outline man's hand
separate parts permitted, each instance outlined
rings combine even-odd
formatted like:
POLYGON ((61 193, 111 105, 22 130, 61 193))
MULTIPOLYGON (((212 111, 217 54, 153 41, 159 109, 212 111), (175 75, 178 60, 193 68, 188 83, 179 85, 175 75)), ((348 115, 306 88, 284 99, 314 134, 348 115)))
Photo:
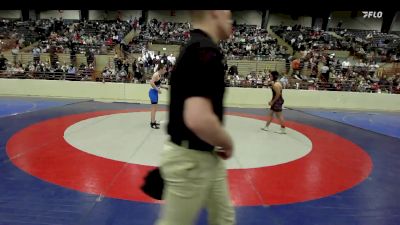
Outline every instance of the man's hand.
POLYGON ((191 97, 185 100, 184 109, 184 121, 187 127, 202 140, 214 146, 218 146, 216 152, 221 158, 226 159, 231 158, 233 151, 233 143, 230 135, 226 132, 214 111, 211 101, 207 98, 201 97, 191 97))
POLYGON ((233 153, 233 149, 232 147, 228 148, 224 148, 220 147, 215 150, 215 151, 219 157, 220 157, 225 160, 226 160, 232 157, 233 153))
POLYGON ((226 141, 222 146, 218 146, 215 151, 219 157, 220 156, 222 159, 226 160, 232 157, 233 153, 233 142, 231 138, 227 132, 226 134, 226 141))
POLYGON ((272 104, 271 100, 268 104, 270 107, 272 104))
POLYGON ((159 94, 161 94, 162 93, 160 88, 157 89, 159 94))

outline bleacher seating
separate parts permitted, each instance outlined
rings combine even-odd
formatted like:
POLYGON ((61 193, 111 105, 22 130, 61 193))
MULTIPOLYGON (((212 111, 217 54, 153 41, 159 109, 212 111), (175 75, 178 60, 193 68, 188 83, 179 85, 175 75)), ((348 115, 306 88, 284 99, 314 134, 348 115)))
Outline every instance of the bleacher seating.
POLYGON ((229 68, 233 65, 237 66, 239 75, 241 76, 245 76, 253 72, 257 72, 257 73, 265 70, 269 70, 271 71, 276 70, 282 74, 285 70, 285 61, 283 60, 263 61, 265 60, 260 61, 252 60, 228 60, 227 63, 229 68))
MULTIPOLYGON (((180 23, 164 22, 153 20, 141 27, 135 35, 129 36, 130 43, 127 50, 120 51, 115 45, 120 42, 132 28, 132 24, 125 21, 80 21, 38 20, 22 22, 18 21, 0 22, 0 37, 8 37, 10 41, 24 41, 24 47, 38 41, 40 47, 47 50, 40 53, 40 62, 44 65, 45 70, 32 73, 26 71, 34 60, 31 48, 26 52, 21 52, 16 56, 9 52, 3 52, 9 63, 7 70, 1 72, 2 76, 26 79, 54 79, 87 80, 82 74, 94 69, 90 74, 90 79, 100 81, 101 72, 106 66, 115 70, 114 58, 119 57, 123 60, 128 60, 131 66, 134 60, 142 58, 142 53, 148 50, 156 53, 178 56, 180 47, 187 39, 190 24, 180 23), (83 65, 79 72, 73 75, 65 74, 65 67, 69 67, 74 63, 77 68, 83 65), (73 45, 76 53, 76 62, 71 61, 71 50, 73 45), (94 55, 92 68, 84 68, 89 66, 88 56, 92 57, 94 55), (64 68, 64 72, 55 72, 62 67, 64 68), (118 40, 114 39, 114 35, 118 35, 118 40), (16 59, 16 65, 11 65, 16 59)), ((239 76, 244 78, 251 74, 264 74, 268 71, 276 70, 282 74, 288 76, 290 87, 296 87, 296 83, 300 83, 300 87, 309 88, 310 84, 292 77, 289 69, 290 61, 287 54, 281 52, 282 46, 277 43, 276 35, 272 36, 266 30, 259 27, 248 25, 236 25, 232 40, 221 42, 220 47, 225 51, 228 67, 235 65, 238 69, 239 76)), ((327 32, 299 26, 294 26, 289 29, 284 26, 270 27, 277 35, 290 44, 296 50, 313 50, 320 55, 316 58, 328 57, 326 53, 332 53, 337 49, 358 51, 359 47, 366 47, 364 51, 377 50, 386 54, 391 50, 396 49, 399 53, 400 42, 399 33, 386 34, 370 31, 335 29, 336 35, 327 32)), ((152 75, 154 63, 139 62, 145 67, 143 76, 152 75)), ((299 74, 308 77, 311 73, 311 68, 303 62, 299 74)), ((335 54, 337 59, 347 58, 349 51, 340 51, 335 54)), ((317 67, 319 73, 325 60, 320 58, 317 67)), ((339 74, 342 68, 332 68, 332 73, 339 74)), ((385 70, 391 76, 399 70, 385 70)), ((134 72, 130 66, 127 71, 131 77, 134 72)), ((105 79, 105 81, 119 81, 116 79, 105 79)), ((352 81, 349 77, 344 83, 352 81)), ((331 85, 341 82, 335 80, 331 85)), ((301 58, 300 53, 295 54, 301 58)))
POLYGON ((308 27, 303 27, 299 25, 292 26, 271 26, 272 31, 292 46, 294 50, 301 51, 308 49, 319 48, 319 49, 340 50, 347 50, 351 46, 347 42, 334 36, 327 32, 321 30, 308 27))

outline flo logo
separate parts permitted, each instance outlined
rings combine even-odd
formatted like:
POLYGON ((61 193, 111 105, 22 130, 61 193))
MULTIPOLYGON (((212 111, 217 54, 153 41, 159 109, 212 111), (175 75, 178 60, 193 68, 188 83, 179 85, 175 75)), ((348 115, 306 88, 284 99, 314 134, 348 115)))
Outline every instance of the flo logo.
POLYGON ((383 14, 382 11, 377 11, 379 12, 373 11, 362 11, 363 15, 363 18, 382 18, 383 14))

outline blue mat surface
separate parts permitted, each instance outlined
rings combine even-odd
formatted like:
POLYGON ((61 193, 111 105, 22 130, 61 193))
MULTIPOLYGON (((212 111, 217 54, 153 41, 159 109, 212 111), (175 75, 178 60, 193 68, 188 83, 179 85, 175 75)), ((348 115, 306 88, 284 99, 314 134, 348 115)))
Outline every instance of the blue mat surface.
POLYGON ((300 110, 306 113, 328 119, 347 124, 360 128, 386 135, 393 137, 400 138, 400 113, 394 113, 372 112, 346 112, 330 111, 308 110, 300 110))
POLYGON ((15 97, 6 98, 2 97, 0 100, 0 118, 3 117, 11 116, 24 113, 35 111, 56 107, 62 106, 75 103, 82 102, 82 100, 75 100, 53 99, 48 99, 26 98, 13 98, 15 97))

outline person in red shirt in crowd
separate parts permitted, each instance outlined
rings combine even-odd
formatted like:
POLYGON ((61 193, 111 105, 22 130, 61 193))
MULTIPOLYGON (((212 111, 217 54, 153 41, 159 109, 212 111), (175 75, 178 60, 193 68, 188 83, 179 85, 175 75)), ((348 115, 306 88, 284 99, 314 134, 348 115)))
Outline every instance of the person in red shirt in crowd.
POLYGON ((187 39, 188 39, 190 35, 189 31, 185 31, 184 34, 184 38, 187 39))
POLYGON ((111 37, 107 39, 105 43, 108 47, 109 46, 113 44, 113 41, 111 37))
POLYGON ((377 92, 379 89, 380 88, 378 83, 376 82, 375 82, 371 85, 371 89, 373 92, 377 92))

